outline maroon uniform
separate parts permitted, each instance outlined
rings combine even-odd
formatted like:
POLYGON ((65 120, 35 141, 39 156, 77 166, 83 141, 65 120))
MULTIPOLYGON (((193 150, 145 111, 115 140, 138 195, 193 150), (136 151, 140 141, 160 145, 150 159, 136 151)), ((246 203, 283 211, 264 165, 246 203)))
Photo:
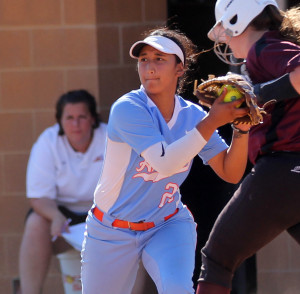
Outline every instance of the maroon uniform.
MULTIPOLYGON (((267 108, 268 115, 264 119, 264 123, 256 126, 252 127, 250 134, 249 157, 253 164, 258 156, 275 151, 285 151, 300 152, 300 100, 298 96, 293 99, 289 99, 273 104, 267 108)), ((272 80, 292 71, 296 67, 300 65, 300 46, 293 43, 282 40, 282 39, 277 31, 272 31, 266 33, 251 49, 248 54, 246 66, 249 76, 254 84, 265 82, 272 80)), ((276 99, 276 93, 270 98, 271 99, 276 99)))
MULTIPOLYGON (((300 200, 299 196, 300 186, 300 96, 289 99, 285 99, 272 105, 267 109, 268 115, 265 116, 263 124, 251 127, 249 143, 249 156, 254 165, 251 171, 245 178, 237 191, 218 217, 207 242, 202 251, 202 269, 199 281, 226 287, 214 292, 205 292, 205 283, 201 285, 201 290, 196 293, 224 293, 225 289, 230 288, 234 271, 247 257, 251 256, 285 230, 300 244, 300 200)), ((300 46, 282 40, 277 32, 268 32, 252 46, 248 54, 246 66, 248 73, 254 84, 270 81, 290 72, 300 64, 300 46)), ((270 99, 276 99, 276 92, 270 99)))

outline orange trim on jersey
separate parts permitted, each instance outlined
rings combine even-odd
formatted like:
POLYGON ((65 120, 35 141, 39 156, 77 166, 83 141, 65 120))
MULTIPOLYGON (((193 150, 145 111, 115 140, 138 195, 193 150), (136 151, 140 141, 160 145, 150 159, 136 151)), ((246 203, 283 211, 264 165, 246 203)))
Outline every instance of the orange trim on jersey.
MULTIPOLYGON (((136 231, 145 231, 154 227, 156 227, 155 226, 154 222, 141 222, 135 223, 137 222, 132 222, 116 219, 115 219, 112 224, 113 227, 128 229, 136 231)), ((96 207, 94 207, 93 211, 94 215, 98 220, 102 222, 103 220, 104 213, 96 207)), ((171 214, 165 217, 164 216, 164 221, 166 221, 175 215, 180 210, 177 208, 174 213, 171 214)))

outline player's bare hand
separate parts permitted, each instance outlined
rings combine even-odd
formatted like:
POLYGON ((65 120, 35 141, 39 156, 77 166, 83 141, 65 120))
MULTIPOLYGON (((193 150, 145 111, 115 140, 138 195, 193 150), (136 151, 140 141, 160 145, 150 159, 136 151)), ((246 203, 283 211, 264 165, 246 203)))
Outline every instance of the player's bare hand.
POLYGON ((224 98, 227 92, 227 89, 224 89, 223 93, 217 98, 215 102, 212 106, 208 114, 214 122, 217 128, 233 121, 236 118, 245 116, 249 112, 249 108, 236 108, 240 105, 244 98, 239 99, 235 101, 229 102, 224 102, 224 98))

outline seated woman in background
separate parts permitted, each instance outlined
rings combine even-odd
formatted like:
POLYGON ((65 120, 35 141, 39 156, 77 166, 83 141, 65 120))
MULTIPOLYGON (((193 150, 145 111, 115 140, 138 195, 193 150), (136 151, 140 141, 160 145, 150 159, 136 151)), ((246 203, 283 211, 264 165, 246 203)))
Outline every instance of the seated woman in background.
POLYGON ((63 94, 56 103, 56 124, 46 129, 40 136, 32 148, 27 169, 27 196, 30 201, 31 208, 26 219, 25 229, 20 250, 20 270, 21 290, 22 294, 40 294, 44 283, 50 262, 53 253, 61 253, 70 247, 61 236, 62 231, 68 231, 68 226, 84 222, 93 200, 93 194, 99 177, 99 173, 102 167, 106 136, 106 124, 101 122, 97 112, 95 98, 85 90, 75 90, 63 94))

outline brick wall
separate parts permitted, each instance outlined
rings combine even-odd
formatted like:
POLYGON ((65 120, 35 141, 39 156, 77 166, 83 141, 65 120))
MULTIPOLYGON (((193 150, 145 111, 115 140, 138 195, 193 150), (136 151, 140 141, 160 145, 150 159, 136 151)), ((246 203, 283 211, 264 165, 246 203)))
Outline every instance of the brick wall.
POLYGON ((98 47, 99 75, 99 84, 100 104, 102 109, 103 117, 107 119, 110 106, 117 98, 126 92, 139 87, 139 81, 137 73, 135 69, 136 63, 128 54, 131 44, 141 38, 140 34, 147 29, 165 24, 167 16, 167 8, 166 1, 154 0, 129 0, 125 1, 113 0, 102 0, 97 2, 97 25, 98 47))
MULTIPOLYGON (((83 0, 0 0, 0 38, 1 42, 0 59, 0 234, 0 293, 12 293, 11 280, 18 275, 18 253, 23 230, 24 218, 29 206, 25 196, 25 178, 28 156, 32 145, 42 130, 54 122, 54 105, 60 94, 72 89, 85 88, 97 97, 104 120, 106 120, 110 106, 117 97, 139 84, 134 69, 134 63, 128 56, 129 46, 145 28, 163 24, 166 18, 166 2, 157 0, 83 0)), ((45 289, 44 294, 63 293, 62 286, 57 259, 53 258, 45 289)))
MULTIPOLYGON (((81 87, 87 88, 98 98, 98 75, 95 0, 90 0, 0 0, 0 38, 1 42, 0 59, 0 213, 1 217, 0 228, 0 285, 1 293, 11 293, 11 279, 18 275, 18 251, 23 230, 24 218, 29 207, 25 197, 25 173, 29 152, 33 143, 42 130, 54 122, 54 104, 59 95, 68 90, 81 87)), ((53 259, 45 293, 62 293, 62 287, 56 259, 53 259)))
POLYGON ((285 232, 259 251, 257 255, 258 287, 258 294, 296 294, 300 293, 300 254, 299 245, 285 232))

